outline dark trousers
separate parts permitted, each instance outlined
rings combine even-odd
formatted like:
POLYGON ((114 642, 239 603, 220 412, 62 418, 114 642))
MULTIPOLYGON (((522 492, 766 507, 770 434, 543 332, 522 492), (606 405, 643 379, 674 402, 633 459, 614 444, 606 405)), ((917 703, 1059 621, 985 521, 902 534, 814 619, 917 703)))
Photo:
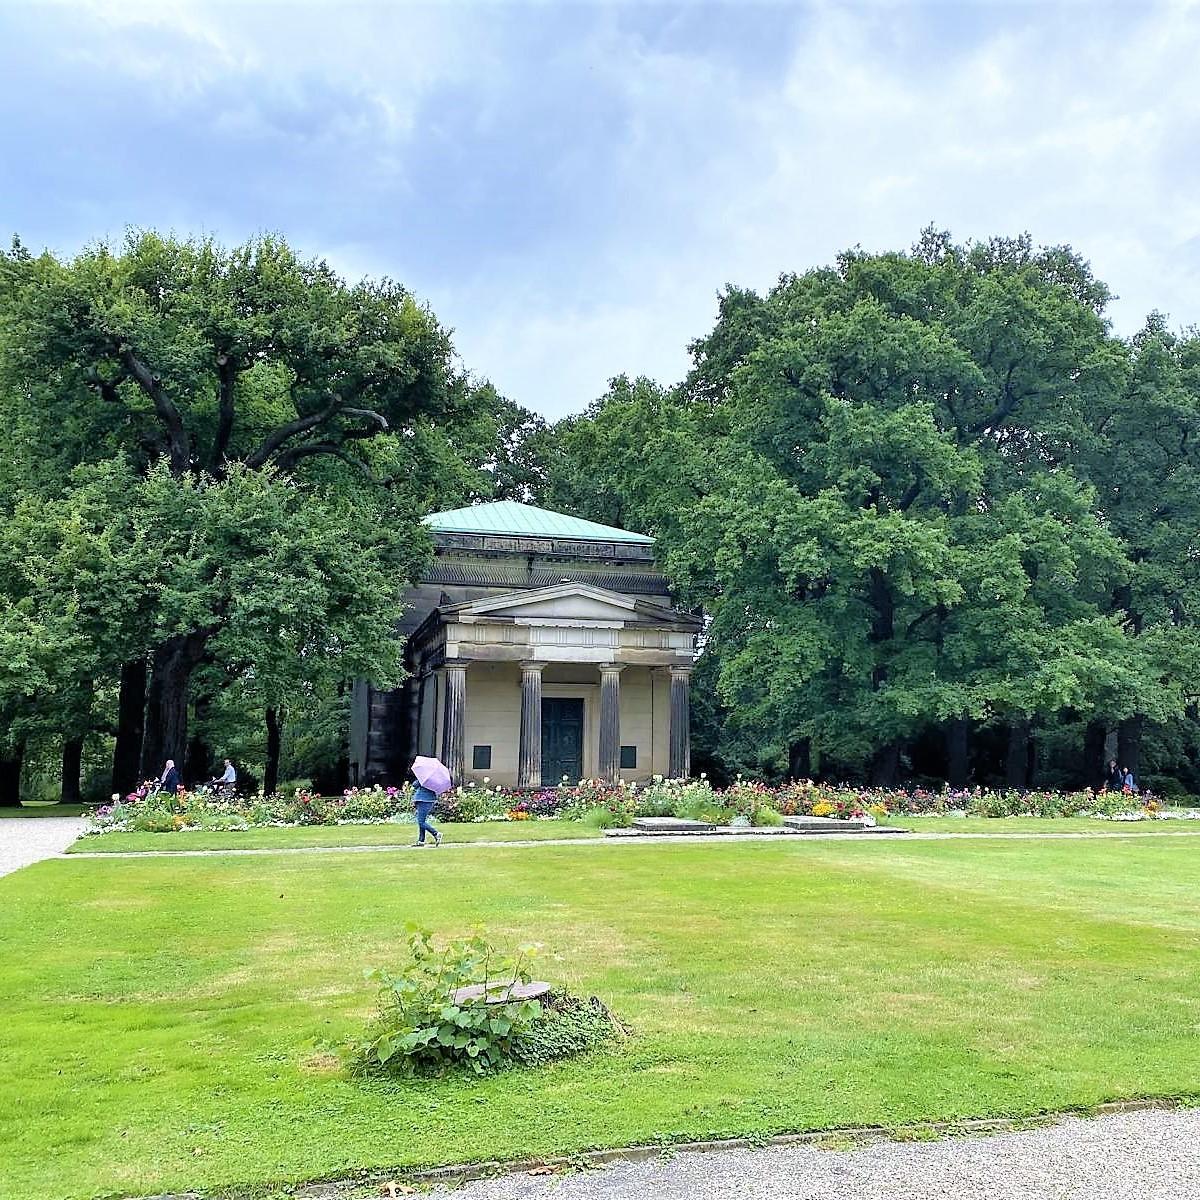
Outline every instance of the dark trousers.
POLYGON ((428 819, 434 807, 434 802, 418 802, 414 805, 419 835, 417 844, 423 844, 427 831, 436 841, 439 836, 438 832, 428 819))

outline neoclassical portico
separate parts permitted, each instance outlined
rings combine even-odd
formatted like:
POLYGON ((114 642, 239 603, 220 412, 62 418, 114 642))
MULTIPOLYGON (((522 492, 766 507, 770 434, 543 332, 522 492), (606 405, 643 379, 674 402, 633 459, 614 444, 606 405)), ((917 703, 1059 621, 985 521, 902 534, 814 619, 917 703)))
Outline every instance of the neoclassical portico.
POLYGON ((558 783, 563 776, 595 776, 609 781, 645 779, 656 773, 678 778, 690 774, 689 684, 698 620, 689 614, 587 584, 567 582, 555 586, 488 597, 436 609, 410 639, 418 701, 411 715, 413 744, 426 753, 438 753, 455 778, 535 787, 558 783))
POLYGON ((654 541, 647 536, 504 500, 428 516, 435 554, 418 583, 404 593, 407 681, 397 690, 377 690, 361 679, 354 686, 351 710, 350 753, 352 782, 396 782, 404 778, 413 754, 437 754, 459 779, 534 787, 587 777, 644 781, 653 775, 686 776, 690 770, 689 685, 700 619, 675 608, 668 585, 654 561, 654 541))

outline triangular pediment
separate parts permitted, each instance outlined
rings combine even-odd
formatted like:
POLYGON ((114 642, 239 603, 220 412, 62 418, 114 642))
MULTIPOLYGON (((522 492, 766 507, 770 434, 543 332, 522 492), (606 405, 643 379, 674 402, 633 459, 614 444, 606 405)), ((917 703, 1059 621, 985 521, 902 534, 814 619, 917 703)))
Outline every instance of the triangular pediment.
POLYGON ((637 624, 670 624, 689 623, 696 620, 686 614, 619 593, 577 582, 565 582, 551 587, 515 591, 486 597, 440 609, 444 618, 461 620, 534 621, 555 621, 637 624))

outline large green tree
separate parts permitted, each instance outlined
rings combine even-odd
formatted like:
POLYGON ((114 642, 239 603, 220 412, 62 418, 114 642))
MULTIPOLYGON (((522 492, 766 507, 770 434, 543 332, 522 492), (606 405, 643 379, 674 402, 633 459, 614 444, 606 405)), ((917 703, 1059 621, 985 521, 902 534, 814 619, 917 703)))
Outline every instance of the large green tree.
POLYGON ((1075 714, 1126 721, 1181 712, 1188 690, 1177 682, 1188 645, 1177 626, 1149 640, 1114 598, 1126 594, 1140 576, 1125 531, 1109 518, 1089 462, 1110 448, 1097 415, 1120 410, 1139 371, 1127 345, 1111 335, 1103 314, 1109 293, 1069 249, 1036 249, 1027 237, 959 246, 930 230, 908 254, 847 253, 832 267, 784 277, 766 296, 732 288, 722 296, 717 327, 693 346, 694 370, 671 392, 621 380, 592 411, 556 430, 567 459, 553 471, 560 501, 657 534, 667 569, 686 598, 704 605, 712 617, 707 644, 731 742, 763 764, 803 770, 814 748, 835 768, 890 782, 900 769, 902 750, 934 731, 944 739, 948 775, 965 782, 971 730, 1000 730, 1008 740, 1002 770, 1014 785, 1029 782, 1037 731, 1075 714))
MULTIPOLYGON (((507 468, 523 429, 520 411, 456 367, 449 337, 427 308, 400 285, 386 280, 347 284, 322 261, 299 259, 282 240, 266 236, 229 250, 208 239, 184 240, 134 232, 117 249, 98 244, 69 259, 32 254, 18 242, 0 261, 0 502, 8 514, 27 496, 58 497, 69 487, 75 467, 122 459, 136 476, 150 478, 162 460, 175 480, 211 485, 245 471, 260 471, 275 482, 287 478, 326 505, 338 498, 350 548, 363 522, 397 521, 419 541, 418 514, 521 485, 507 468), (503 450, 495 447, 504 428, 514 431, 503 450)), ((197 611, 192 622, 172 612, 170 592, 158 596, 154 619, 145 623, 161 640, 120 663, 110 685, 119 691, 115 772, 121 786, 168 754, 182 757, 189 711, 212 698, 193 694, 197 670, 209 681, 221 678, 210 660, 227 613, 197 611)), ((256 549, 248 540, 226 546, 230 571, 256 549)), ((180 530, 163 527, 162 536, 185 536, 180 530)), ((165 552, 150 546, 149 560, 165 552)), ((303 523, 308 509, 291 514, 303 523)), ((5 735, 15 754, 15 733, 5 735)))

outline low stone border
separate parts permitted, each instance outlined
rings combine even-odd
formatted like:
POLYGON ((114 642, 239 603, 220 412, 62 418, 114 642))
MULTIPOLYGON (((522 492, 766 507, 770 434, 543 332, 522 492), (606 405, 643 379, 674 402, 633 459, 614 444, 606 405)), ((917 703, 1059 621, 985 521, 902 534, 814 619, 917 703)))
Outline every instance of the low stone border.
MULTIPOLYGON (((356 1195, 377 1194, 388 1183, 411 1186, 442 1184, 452 1187, 493 1176, 550 1171, 554 1173, 588 1167, 599 1168, 615 1162, 640 1162, 666 1155, 701 1154, 731 1150, 847 1143, 854 1147, 882 1143, 1013 1132, 1057 1124, 1068 1118, 1088 1118, 1144 1111, 1168 1111, 1188 1106, 1182 1099, 1165 1097, 1102 1103, 1090 1108, 1073 1108, 1019 1118, 983 1118, 921 1123, 905 1126, 858 1126, 761 1137, 739 1137, 681 1142, 667 1141, 543 1158, 461 1164, 423 1170, 373 1169, 352 1177, 291 1187, 276 1184, 274 1188, 300 1200, 349 1200, 356 1195)), ((215 1193, 162 1193, 151 1196, 125 1196, 122 1200, 206 1200, 206 1196, 230 1200, 248 1200, 268 1189, 257 1186, 252 1190, 225 1189, 215 1193)))

